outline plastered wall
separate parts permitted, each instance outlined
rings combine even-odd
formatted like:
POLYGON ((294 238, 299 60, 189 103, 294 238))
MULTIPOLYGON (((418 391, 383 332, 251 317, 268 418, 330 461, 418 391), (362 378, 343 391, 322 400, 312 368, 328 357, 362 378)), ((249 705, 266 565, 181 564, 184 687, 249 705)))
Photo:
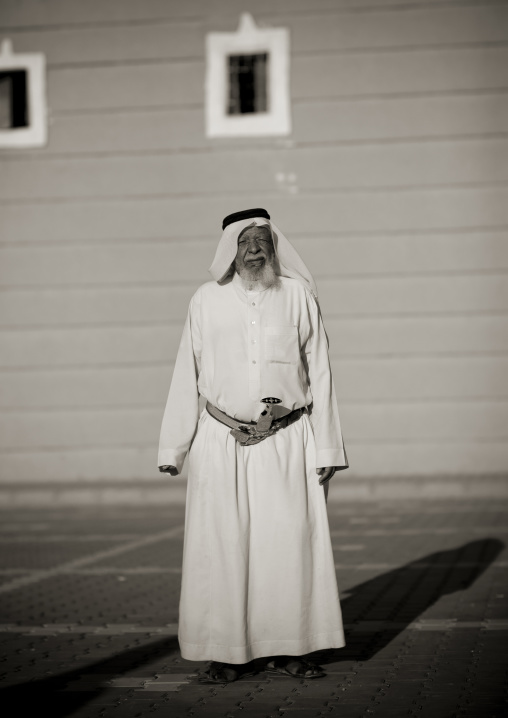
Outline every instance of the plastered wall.
POLYGON ((0 6, 0 37, 11 37, 16 52, 45 52, 48 61, 49 145, 41 150, 0 151, 0 477, 4 483, 157 479, 156 452, 160 422, 188 299, 207 275, 224 215, 249 206, 265 206, 297 247, 316 276, 328 333, 352 476, 503 473, 508 469, 508 237, 508 3, 363 0, 156 1, 3 0, 0 6), (250 11, 259 24, 288 27, 291 33, 291 86, 293 133, 288 139, 206 140, 204 129, 204 39, 207 31, 234 31, 241 10, 250 11))

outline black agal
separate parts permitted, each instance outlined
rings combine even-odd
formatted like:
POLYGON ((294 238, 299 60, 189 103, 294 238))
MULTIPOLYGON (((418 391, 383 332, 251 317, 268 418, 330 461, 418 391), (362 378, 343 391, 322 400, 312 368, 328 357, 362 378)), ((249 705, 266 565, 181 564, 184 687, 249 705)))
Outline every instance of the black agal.
POLYGON ((265 218, 269 220, 270 216, 266 210, 262 208, 254 208, 230 214, 224 218, 222 225, 223 230, 229 225, 240 220, 261 217, 265 218))

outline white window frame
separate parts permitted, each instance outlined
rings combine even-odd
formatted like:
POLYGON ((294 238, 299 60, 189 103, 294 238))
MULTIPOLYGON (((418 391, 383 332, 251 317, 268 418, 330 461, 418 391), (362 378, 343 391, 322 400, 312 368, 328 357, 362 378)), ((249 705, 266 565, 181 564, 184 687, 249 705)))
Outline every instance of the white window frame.
POLYGON ((13 54, 11 40, 3 40, 0 49, 0 72, 15 70, 24 70, 27 74, 27 92, 29 125, 25 127, 14 128, 6 130, 0 128, 0 148, 40 147, 47 143, 47 117, 46 94, 46 70, 45 56, 39 53, 29 54, 13 54))
POLYGON ((237 31, 233 33, 216 32, 208 34, 206 41, 207 70, 206 75, 206 101, 205 108, 207 137, 218 137, 278 136, 291 134, 291 127, 289 79, 289 32, 287 28, 258 28, 250 13, 242 13, 237 31), (227 111, 229 80, 227 59, 230 55, 239 54, 247 55, 267 52, 269 56, 267 84, 268 100, 268 111, 261 113, 246 113, 242 115, 229 115, 227 111))

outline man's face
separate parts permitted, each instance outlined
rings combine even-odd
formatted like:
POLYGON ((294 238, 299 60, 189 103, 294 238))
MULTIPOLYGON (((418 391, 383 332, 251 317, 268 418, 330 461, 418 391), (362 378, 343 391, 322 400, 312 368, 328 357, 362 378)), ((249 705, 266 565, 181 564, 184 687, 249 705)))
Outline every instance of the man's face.
POLYGON ((271 263, 274 256, 274 247, 269 227, 263 226, 255 226, 245 229, 238 239, 238 247, 235 259, 235 268, 240 275, 242 270, 246 270, 250 275, 260 274, 266 265, 271 263))

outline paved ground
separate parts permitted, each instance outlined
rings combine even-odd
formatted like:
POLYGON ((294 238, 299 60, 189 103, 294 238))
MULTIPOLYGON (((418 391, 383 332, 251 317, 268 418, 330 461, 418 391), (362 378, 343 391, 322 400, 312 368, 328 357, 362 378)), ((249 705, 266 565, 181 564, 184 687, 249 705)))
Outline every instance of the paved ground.
POLYGON ((262 718, 279 716, 360 718, 366 716, 472 717, 481 718, 508 716, 507 670, 508 602, 507 566, 508 502, 444 502, 338 503, 336 498, 329 506, 339 586, 342 594, 348 644, 345 649, 314 654, 327 670, 327 679, 300 681, 260 674, 224 687, 198 685, 195 673, 205 666, 180 659, 176 631, 184 507, 20 510, 2 512, 0 531, 0 653, 2 657, 0 704, 5 715, 64 717, 141 717, 153 714, 175 718, 218 716, 232 718, 262 718), (4 712, 9 699, 15 706, 4 712))

